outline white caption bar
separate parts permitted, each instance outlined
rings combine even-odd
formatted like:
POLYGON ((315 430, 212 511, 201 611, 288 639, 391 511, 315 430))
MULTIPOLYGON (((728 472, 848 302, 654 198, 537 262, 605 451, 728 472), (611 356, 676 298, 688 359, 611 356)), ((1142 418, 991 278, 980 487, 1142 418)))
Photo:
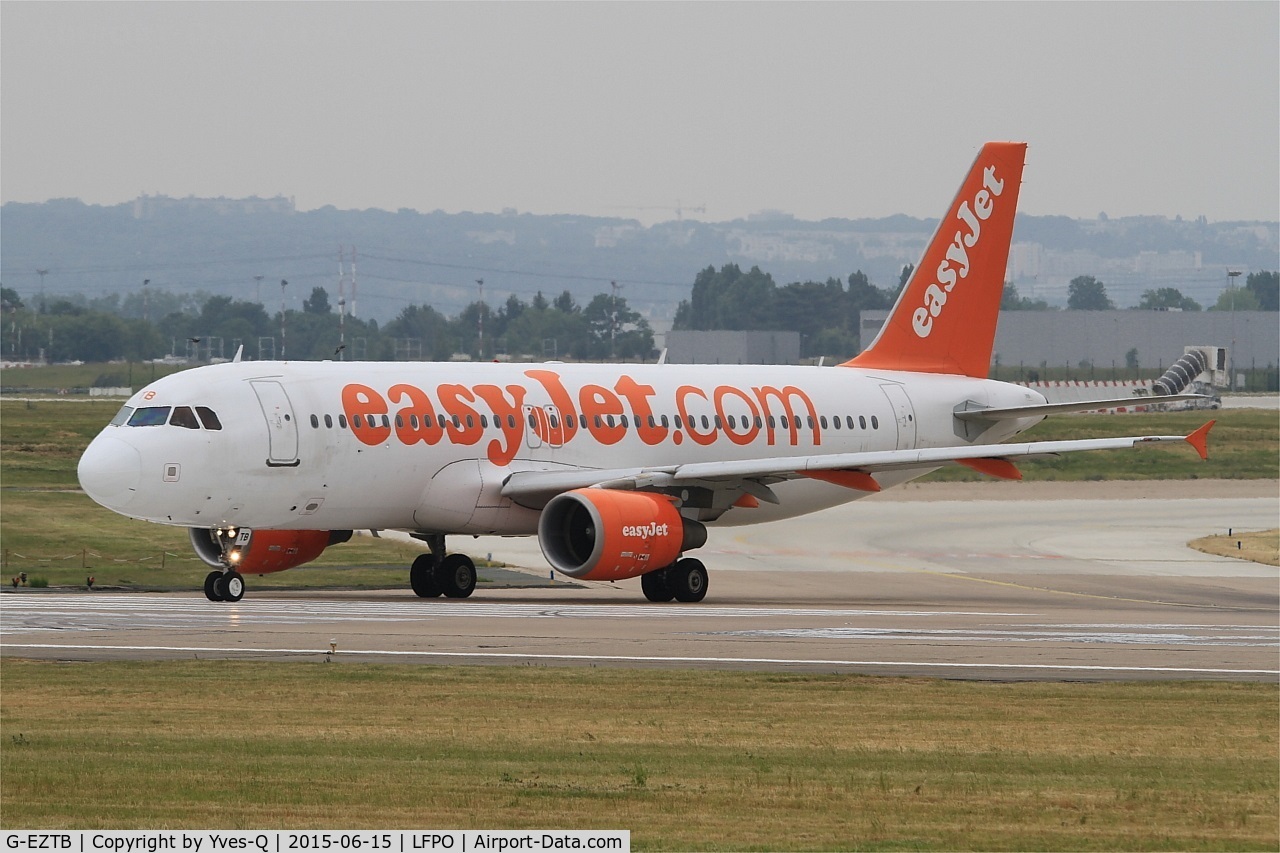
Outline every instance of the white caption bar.
POLYGON ((508 853, 512 851, 630 851, 630 832, 626 830, 430 830, 408 831, 199 831, 183 830, 97 831, 70 831, 64 832, 4 830, 2 851, 54 851, 58 853, 164 853, 171 850, 187 853, 312 853, 316 851, 359 851, 363 853, 413 853, 417 851, 445 851, 449 853, 508 853))

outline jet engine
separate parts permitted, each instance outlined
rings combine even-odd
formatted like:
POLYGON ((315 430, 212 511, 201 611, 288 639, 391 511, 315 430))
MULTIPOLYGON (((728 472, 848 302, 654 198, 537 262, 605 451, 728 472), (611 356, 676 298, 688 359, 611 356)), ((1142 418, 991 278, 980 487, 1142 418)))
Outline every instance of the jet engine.
POLYGON ((347 530, 332 531, 322 530, 270 530, 189 528, 189 535, 193 548, 202 561, 215 568, 230 568, 243 574, 265 574, 289 569, 315 559, 330 545, 348 541, 354 532, 347 530))
POLYGON ((700 522, 682 518, 674 504, 674 499, 660 494, 602 489, 579 489, 558 495, 547 504, 539 518, 538 539, 545 557, 556 570, 574 578, 592 580, 617 580, 635 577, 671 565, 683 551, 699 547, 706 543, 706 529, 700 522))

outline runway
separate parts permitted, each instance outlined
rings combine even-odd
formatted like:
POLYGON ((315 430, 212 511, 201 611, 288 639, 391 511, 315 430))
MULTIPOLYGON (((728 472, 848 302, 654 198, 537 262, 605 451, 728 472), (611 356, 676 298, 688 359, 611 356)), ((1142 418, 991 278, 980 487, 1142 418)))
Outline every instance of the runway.
MULTIPOLYGON (((789 522, 717 531, 699 555, 711 570, 711 593, 702 605, 646 604, 636 581, 524 589, 479 589, 469 600, 417 599, 409 591, 253 593, 237 604, 211 604, 199 593, 154 595, 23 591, 0 596, 0 653, 13 656, 71 659, 223 658, 303 661, 716 668, 1012 680, 1209 679, 1280 680, 1280 585, 1275 568, 1191 551, 1185 541, 1229 528, 1260 529, 1275 526, 1280 503, 1273 482, 1251 486, 1162 486, 1166 498, 1090 486, 1105 498, 1062 498, 1062 490, 983 491, 980 499, 948 499, 952 490, 905 491, 899 500, 866 501, 789 522)), ((537 544, 527 540, 480 540, 467 550, 536 567, 537 544)))

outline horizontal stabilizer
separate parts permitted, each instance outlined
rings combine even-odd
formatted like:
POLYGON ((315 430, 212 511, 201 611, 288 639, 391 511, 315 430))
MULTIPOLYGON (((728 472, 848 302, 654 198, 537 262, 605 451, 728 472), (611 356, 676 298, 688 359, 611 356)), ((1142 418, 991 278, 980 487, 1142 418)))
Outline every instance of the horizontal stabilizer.
POLYGON ((1066 413, 1174 402, 1197 401, 1212 401, 1212 397, 1194 394, 1170 395, 1146 397, 1134 397, 1032 405, 1003 408, 978 408, 955 411, 955 417, 963 421, 996 421, 1035 417, 1066 413))

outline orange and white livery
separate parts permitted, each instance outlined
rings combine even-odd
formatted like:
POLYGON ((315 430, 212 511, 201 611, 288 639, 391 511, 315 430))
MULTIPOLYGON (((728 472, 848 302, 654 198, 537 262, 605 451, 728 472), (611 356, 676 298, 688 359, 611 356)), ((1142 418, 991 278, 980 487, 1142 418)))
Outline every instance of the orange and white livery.
POLYGON ((1021 142, 985 144, 876 341, 859 356, 837 367, 335 362, 237 362, 193 369, 157 381, 136 394, 86 450, 77 469, 83 489, 97 502, 126 516, 189 528, 194 549, 212 567, 204 588, 210 600, 238 600, 244 593, 243 575, 279 571, 307 562, 360 529, 407 531, 431 546, 410 568, 410 583, 419 596, 468 597, 476 586, 473 561, 444 547, 448 534, 536 535, 553 569, 577 579, 608 581, 641 576, 643 592, 652 601, 700 601, 709 589, 706 567, 686 554, 703 545, 715 526, 768 522, 841 504, 914 479, 943 465, 962 464, 996 477, 1018 478, 1017 458, 1167 441, 1189 440, 1203 456, 1208 425, 1190 436, 1139 436, 1077 441, 1005 443, 1049 414, 1082 406, 1048 405, 1038 392, 987 378, 1026 148, 1021 142))

